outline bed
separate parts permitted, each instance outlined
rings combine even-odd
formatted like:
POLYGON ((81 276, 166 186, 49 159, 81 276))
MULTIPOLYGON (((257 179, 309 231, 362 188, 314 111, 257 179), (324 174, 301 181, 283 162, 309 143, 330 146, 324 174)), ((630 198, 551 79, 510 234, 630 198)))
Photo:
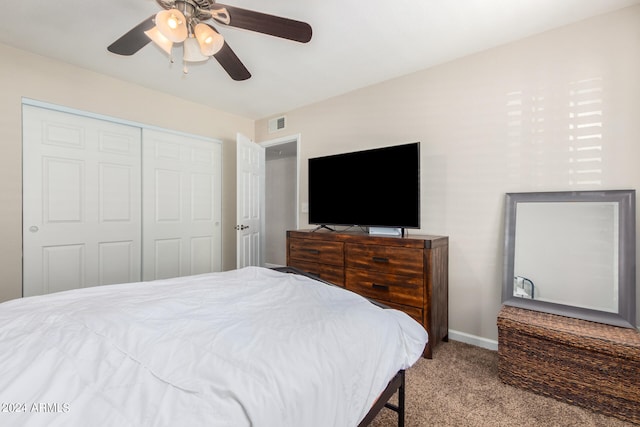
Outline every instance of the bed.
POLYGON ((61 426, 105 426, 353 426, 367 424, 381 406, 388 405, 387 398, 401 386, 399 426, 403 417, 404 371, 418 360, 428 339, 424 328, 401 311, 382 308, 355 294, 301 275, 254 266, 231 271, 147 282, 95 287, 9 301, 0 306, 0 425, 61 426))

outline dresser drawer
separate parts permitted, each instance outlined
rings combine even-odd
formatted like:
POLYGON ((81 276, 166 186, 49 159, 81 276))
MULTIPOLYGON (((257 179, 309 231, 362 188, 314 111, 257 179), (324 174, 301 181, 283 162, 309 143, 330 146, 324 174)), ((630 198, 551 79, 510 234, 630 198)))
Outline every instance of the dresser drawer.
POLYGON ((289 241, 289 255, 291 259, 335 265, 336 266, 344 266, 344 243, 340 242, 312 240, 290 238, 289 241))
POLYGON ((297 268, 305 272, 313 275, 337 285, 344 287, 344 270, 342 267, 325 264, 321 264, 312 262, 295 259, 291 259, 289 265, 297 268))
POLYGON ((423 276, 424 254, 422 249, 400 247, 354 244, 347 244, 345 249, 346 251, 346 268, 358 268, 376 271, 388 274, 396 274, 416 276, 423 276))
POLYGON ((404 312, 410 316, 415 320, 421 324, 424 324, 423 315, 423 310, 420 308, 409 306, 394 303, 389 301, 385 301, 384 303, 391 308, 399 310, 404 312))
POLYGON ((386 274, 370 270, 346 268, 345 288, 367 297, 384 302, 389 302, 416 307, 422 307, 424 300, 424 289, 422 277, 412 276, 402 276, 395 274, 386 274))

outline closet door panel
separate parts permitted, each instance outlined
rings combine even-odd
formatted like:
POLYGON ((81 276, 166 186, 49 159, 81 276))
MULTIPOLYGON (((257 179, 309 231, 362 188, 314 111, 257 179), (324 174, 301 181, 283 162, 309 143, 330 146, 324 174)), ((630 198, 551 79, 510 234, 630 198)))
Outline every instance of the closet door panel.
POLYGON ((23 295, 28 296, 83 287, 140 280, 141 222, 141 134, 139 128, 29 105, 23 105, 23 249, 24 257, 23 280, 23 295), (126 252, 112 249, 123 245, 128 248, 126 252))
POLYGON ((42 183, 41 198, 43 209, 43 224, 80 223, 84 219, 83 210, 86 202, 83 185, 86 180, 85 171, 85 162, 81 159, 42 157, 42 183))
MULTIPOLYGON (((154 244, 153 256, 154 262, 153 279, 164 279, 181 276, 184 270, 182 267, 184 255, 183 252, 183 243, 180 238, 168 238, 164 239, 155 239, 154 244)), ((149 268, 152 266, 148 264, 144 267, 149 268)), ((147 280, 153 280, 151 279, 144 279, 147 280)))
POLYGON ((220 271, 221 267, 221 148, 220 143, 183 135, 149 129, 143 129, 143 280, 149 280, 220 271))
POLYGON ((133 199, 133 186, 138 180, 136 175, 141 172, 136 168, 115 164, 107 164, 101 163, 99 173, 99 219, 101 223, 130 223, 137 220, 132 218, 132 214, 138 213, 140 209, 134 209, 133 203, 138 204, 141 202, 133 199))
POLYGON ((80 288, 85 286, 85 244, 69 244, 65 245, 46 246, 42 248, 42 278, 41 289, 43 294, 80 288))
POLYGON ((100 267, 99 276, 99 285, 131 282, 133 277, 140 274, 140 258, 139 247, 134 239, 125 241, 113 242, 102 242, 99 246, 100 267), (109 267, 116 264, 119 268, 115 269, 109 267))
POLYGON ((214 256, 212 249, 215 245, 212 236, 203 236, 201 237, 195 237, 191 239, 191 246, 190 250, 191 254, 191 270, 192 274, 200 274, 219 270, 213 270, 217 267, 213 264, 214 256))

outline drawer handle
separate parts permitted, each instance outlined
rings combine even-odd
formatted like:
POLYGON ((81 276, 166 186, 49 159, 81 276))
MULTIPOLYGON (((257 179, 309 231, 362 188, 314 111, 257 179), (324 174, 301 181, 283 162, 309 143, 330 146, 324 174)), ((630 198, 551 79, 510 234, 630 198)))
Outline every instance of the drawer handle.
POLYGON ((389 259, 385 257, 378 257, 374 256, 372 258, 374 262, 384 263, 388 263, 389 261, 389 259))
POLYGON ((372 284, 372 288, 378 290, 385 290, 385 291, 389 289, 389 287, 388 285, 384 285, 373 283, 372 284))
POLYGON ((319 254, 320 252, 319 250, 313 249, 304 249, 304 251, 314 254, 319 254))

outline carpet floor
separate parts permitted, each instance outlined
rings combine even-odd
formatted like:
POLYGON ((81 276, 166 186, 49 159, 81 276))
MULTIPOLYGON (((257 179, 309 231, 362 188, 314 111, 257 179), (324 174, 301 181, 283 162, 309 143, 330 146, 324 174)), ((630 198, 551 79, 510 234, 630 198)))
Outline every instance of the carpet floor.
MULTIPOLYGON (((502 383, 498 377, 498 357, 497 352, 455 341, 448 341, 437 346, 432 359, 421 358, 413 367, 406 371, 406 406, 405 427, 433 426, 478 427, 484 426, 499 427, 543 426, 574 427, 627 427, 635 425, 626 422, 523 390, 502 383)), ((372 427, 386 427, 397 426, 397 414, 384 408, 372 423, 372 427)))

